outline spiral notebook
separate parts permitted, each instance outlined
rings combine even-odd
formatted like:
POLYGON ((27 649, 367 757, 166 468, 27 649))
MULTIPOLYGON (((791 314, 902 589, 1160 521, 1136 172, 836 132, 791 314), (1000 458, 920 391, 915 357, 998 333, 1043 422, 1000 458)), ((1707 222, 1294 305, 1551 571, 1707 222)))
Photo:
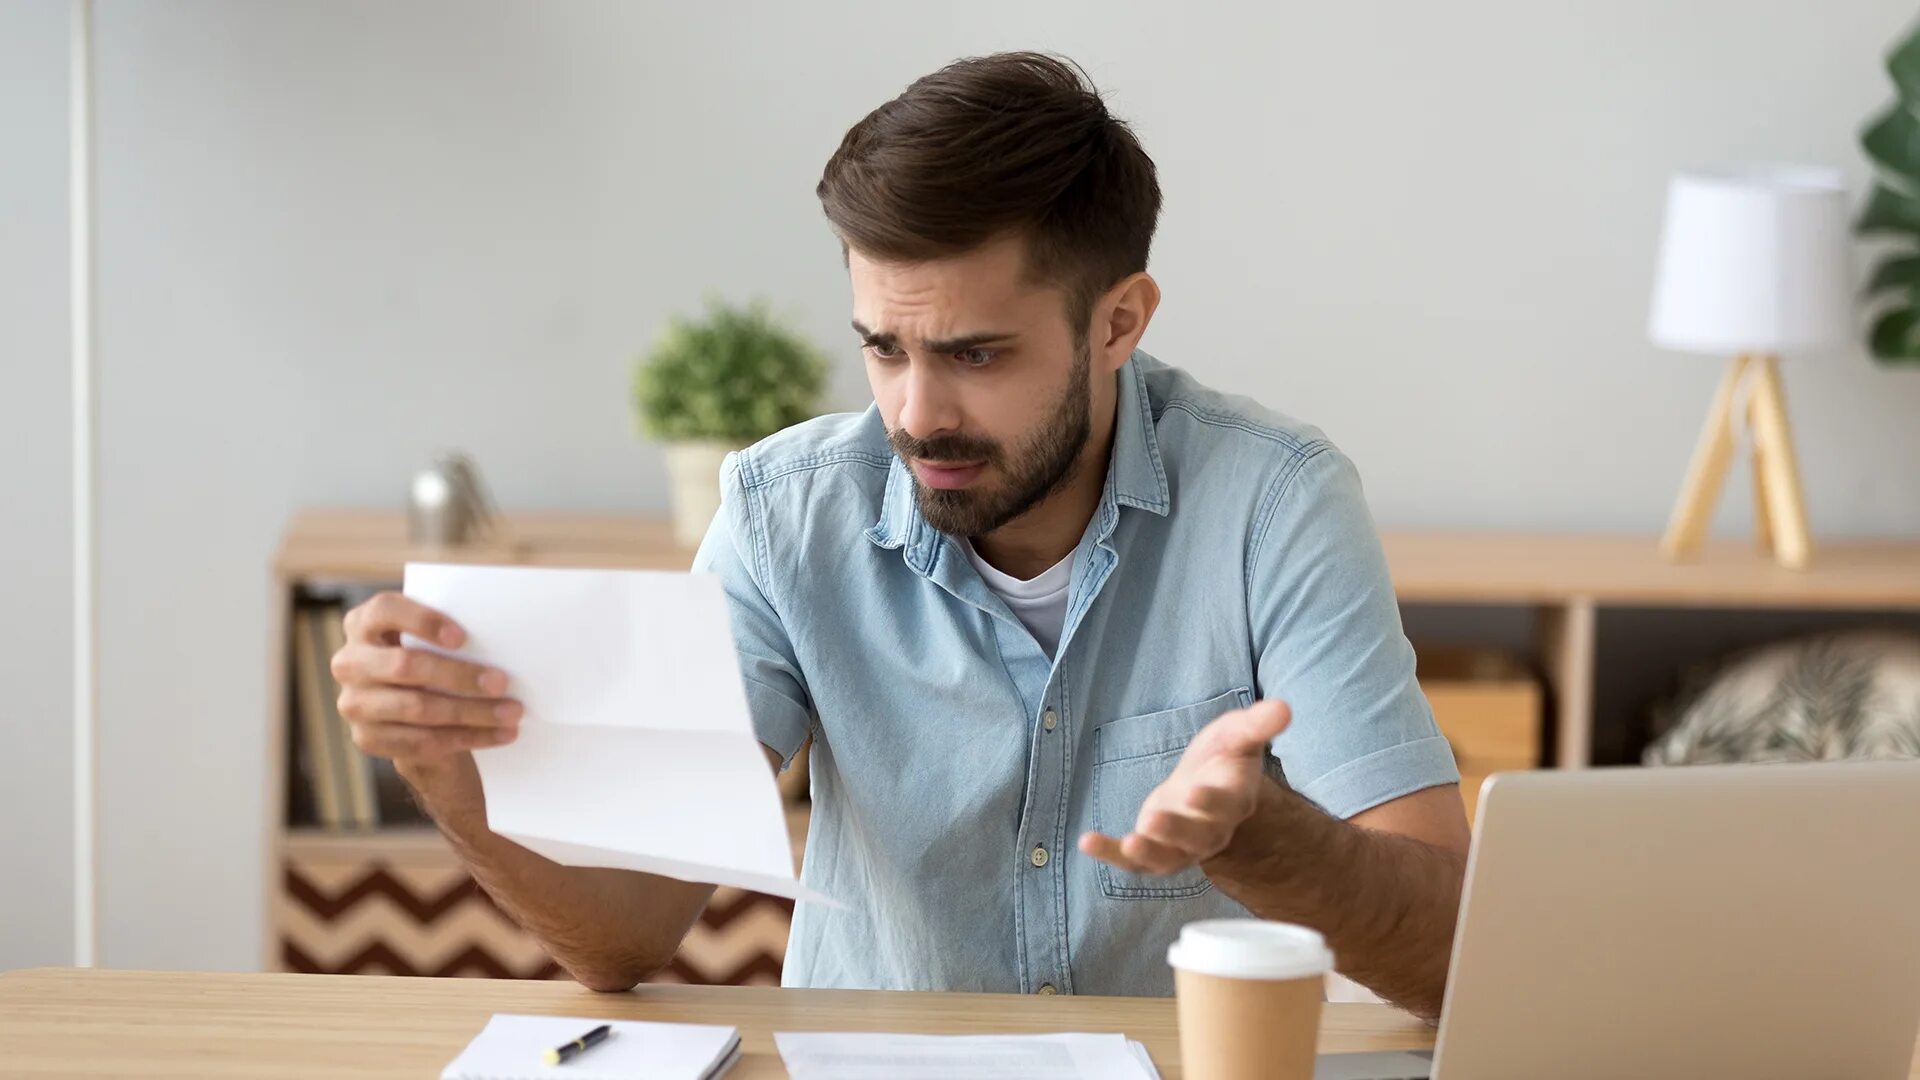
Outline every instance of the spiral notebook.
POLYGON ((621 1021, 530 1015, 496 1014, 453 1062, 442 1071, 441 1080, 714 1080, 728 1072, 741 1053, 738 1029, 728 1026, 621 1021), (610 1023, 612 1036, 561 1065, 545 1064, 546 1052, 575 1039, 603 1023, 610 1023))

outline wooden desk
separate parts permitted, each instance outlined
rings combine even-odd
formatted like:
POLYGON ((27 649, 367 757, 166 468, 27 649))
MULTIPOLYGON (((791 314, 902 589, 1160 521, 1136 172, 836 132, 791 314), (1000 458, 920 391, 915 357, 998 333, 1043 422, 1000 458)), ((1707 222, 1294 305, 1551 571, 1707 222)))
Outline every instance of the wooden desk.
MULTIPOLYGON (((1146 1045, 1164 1080, 1180 1077, 1174 1007, 1169 999, 783 990, 768 988, 647 985, 628 994, 602 995, 565 983, 280 974, 206 974, 38 969, 0 974, 0 1071, 9 1077, 61 1076, 224 1077, 434 1077, 495 1012, 728 1024, 741 1028, 744 1056, 727 1080, 761 1080, 786 1076, 771 1036, 781 1030, 897 1031, 942 1034, 1038 1033, 1052 1031, 1122 1032, 1146 1045)), ((1431 1029, 1383 1005, 1328 1005, 1322 1036, 1322 1050, 1411 1049, 1431 1046, 1431 1029)))
MULTIPOLYGON (((1122 1032, 1146 1045, 1164 1080, 1180 1080, 1174 1007, 1169 999, 787 990, 752 987, 644 986, 628 994, 602 995, 569 983, 280 974, 227 974, 36 969, 0 973, 0 1072, 9 1077, 107 1077, 256 1078, 332 1076, 432 1078, 496 1012, 729 1024, 741 1029, 744 1055, 728 1080, 765 1080, 787 1076, 771 1039, 774 1032, 816 1030, 981 1034, 1063 1031, 1122 1032)), ((1431 1048, 1433 1030, 1402 1013, 1380 1005, 1328 1004, 1322 1024, 1321 1052, 1431 1048)), ((1910 1077, 1920 1080, 1919 1050, 1910 1077)))

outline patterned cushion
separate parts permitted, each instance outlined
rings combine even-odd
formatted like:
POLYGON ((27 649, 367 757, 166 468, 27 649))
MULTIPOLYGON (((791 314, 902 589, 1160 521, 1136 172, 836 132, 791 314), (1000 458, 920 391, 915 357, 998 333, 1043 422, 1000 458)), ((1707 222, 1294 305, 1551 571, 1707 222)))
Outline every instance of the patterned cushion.
POLYGON ((1646 765, 1810 761, 1920 757, 1920 638, 1890 632, 1864 631, 1822 636, 1767 646, 1732 659, 1692 679, 1655 726, 1665 731, 1644 752, 1646 765))

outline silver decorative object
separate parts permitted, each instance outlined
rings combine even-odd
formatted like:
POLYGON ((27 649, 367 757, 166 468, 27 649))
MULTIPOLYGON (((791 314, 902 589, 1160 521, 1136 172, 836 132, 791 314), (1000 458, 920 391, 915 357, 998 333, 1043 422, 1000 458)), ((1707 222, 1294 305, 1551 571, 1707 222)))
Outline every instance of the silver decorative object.
POLYGON ((475 463, 465 453, 447 452, 437 456, 433 466, 418 473, 412 481, 409 500, 409 541, 415 545, 437 547, 456 547, 476 544, 492 537, 495 524, 493 505, 475 463))

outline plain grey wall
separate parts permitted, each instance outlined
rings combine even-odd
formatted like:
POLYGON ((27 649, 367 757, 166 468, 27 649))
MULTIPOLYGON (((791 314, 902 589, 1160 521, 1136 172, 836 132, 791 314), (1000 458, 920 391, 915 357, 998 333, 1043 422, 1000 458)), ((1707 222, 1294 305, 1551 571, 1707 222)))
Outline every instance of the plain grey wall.
MULTIPOLYGON (((1693 164, 1766 157, 1831 163, 1864 180, 1853 132, 1891 93, 1878 59, 1912 12, 1893 0, 1827 5, 1761 0, 1168 5, 970 3, 946 8, 864 1, 820 4, 102 3, 100 13, 104 962, 116 966, 250 968, 259 960, 267 559, 290 510, 309 503, 389 504, 437 446, 473 451, 505 505, 639 511, 665 505, 658 455, 633 437, 625 399, 630 357, 705 293, 765 294, 838 358, 835 405, 864 403, 839 258, 810 190, 845 127, 913 78, 955 56, 1017 46, 1061 50, 1083 61, 1159 162, 1168 201, 1153 265, 1167 298, 1146 345, 1164 358, 1321 424, 1359 460, 1379 519, 1393 525, 1656 531, 1662 525, 1720 365, 1653 351, 1642 333, 1661 199, 1668 172, 1693 164)), ((0 622, 8 691, 5 812, 28 827, 0 831, 0 964, 45 960, 65 902, 65 410, 62 296, 64 5, 18 0, 0 9, 4 309, 8 436, 7 592, 46 618, 0 622)), ((1853 354, 1789 360, 1787 373, 1816 529, 1823 535, 1920 531, 1920 372, 1884 372, 1853 354)), ((1721 525, 1743 524, 1747 485, 1738 482, 1721 525)))
POLYGON ((0 968, 72 962, 71 655, 70 401, 68 356, 67 113, 67 10, 64 4, 0 0, 0 824, 0 968))

